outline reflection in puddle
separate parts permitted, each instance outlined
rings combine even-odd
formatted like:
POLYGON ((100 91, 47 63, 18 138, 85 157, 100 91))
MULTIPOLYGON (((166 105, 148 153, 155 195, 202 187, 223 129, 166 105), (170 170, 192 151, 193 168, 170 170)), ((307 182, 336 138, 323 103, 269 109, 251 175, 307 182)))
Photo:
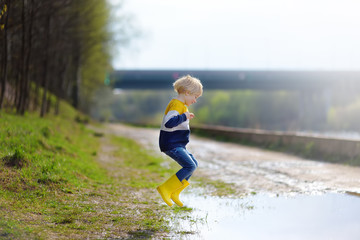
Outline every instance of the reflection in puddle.
POLYGON ((183 193, 182 199, 193 211, 189 213, 185 212, 181 215, 177 215, 177 219, 173 220, 172 225, 183 233, 195 233, 193 234, 182 234, 179 238, 186 239, 257 239, 287 239, 305 239, 309 240, 330 239, 339 239, 356 240, 360 239, 360 197, 343 194, 336 194, 332 193, 320 195, 300 195, 289 197, 272 197, 264 195, 257 195, 234 199, 230 198, 223 198, 208 196, 202 196, 191 193, 183 193))

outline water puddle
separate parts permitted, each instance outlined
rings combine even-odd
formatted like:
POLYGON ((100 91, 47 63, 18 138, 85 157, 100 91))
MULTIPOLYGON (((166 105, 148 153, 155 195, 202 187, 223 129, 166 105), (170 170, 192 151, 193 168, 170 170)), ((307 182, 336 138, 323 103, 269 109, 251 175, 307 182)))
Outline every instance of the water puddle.
POLYGON ((241 198, 224 198, 200 195, 193 193, 183 193, 181 197, 184 203, 193 210, 189 212, 183 212, 176 215, 172 222, 173 227, 177 229, 176 239, 242 239, 251 240, 268 239, 285 240, 308 239, 306 240, 339 239, 356 240, 360 239, 360 197, 347 194, 331 193, 315 195, 276 196, 272 197, 267 195, 254 195, 241 198))

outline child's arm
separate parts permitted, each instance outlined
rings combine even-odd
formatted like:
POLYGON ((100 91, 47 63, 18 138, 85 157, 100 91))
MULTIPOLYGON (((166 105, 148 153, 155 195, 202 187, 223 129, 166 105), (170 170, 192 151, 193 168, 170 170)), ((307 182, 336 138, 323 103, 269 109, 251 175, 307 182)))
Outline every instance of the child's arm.
POLYGON ((187 116, 186 113, 182 113, 184 114, 174 116, 169 119, 165 124, 165 127, 168 128, 172 128, 177 126, 183 122, 187 120, 187 116))
POLYGON ((188 119, 190 120, 190 119, 194 118, 195 115, 194 114, 189 112, 182 113, 184 114, 174 116, 168 120, 165 124, 165 127, 168 128, 172 128, 177 126, 188 119))

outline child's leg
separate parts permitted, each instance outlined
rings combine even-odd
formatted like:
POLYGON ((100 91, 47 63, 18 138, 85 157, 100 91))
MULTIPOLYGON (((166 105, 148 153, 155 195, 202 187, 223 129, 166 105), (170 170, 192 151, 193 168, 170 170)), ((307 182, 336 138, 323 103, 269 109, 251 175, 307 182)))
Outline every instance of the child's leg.
POLYGON ((171 199, 179 206, 182 207, 183 205, 179 198, 180 193, 188 186, 189 186, 189 182, 187 181, 191 176, 195 169, 197 168, 198 164, 196 160, 185 148, 180 147, 171 150, 165 153, 179 163, 182 167, 176 174, 176 175, 183 185, 178 189, 174 191, 171 195, 171 199))
POLYGON ((180 147, 179 147, 166 152, 165 151, 166 154, 175 160, 178 164, 182 166, 182 170, 181 168, 176 174, 179 180, 181 181, 184 179, 189 179, 192 174, 195 170, 197 168, 198 164, 194 157, 184 148, 180 147))
MULTIPOLYGON (((197 161, 191 153, 188 155, 190 155, 196 166, 197 169, 198 166, 198 162, 197 161)), ((189 178, 193 175, 191 173, 189 176, 185 178, 188 182, 189 178)))

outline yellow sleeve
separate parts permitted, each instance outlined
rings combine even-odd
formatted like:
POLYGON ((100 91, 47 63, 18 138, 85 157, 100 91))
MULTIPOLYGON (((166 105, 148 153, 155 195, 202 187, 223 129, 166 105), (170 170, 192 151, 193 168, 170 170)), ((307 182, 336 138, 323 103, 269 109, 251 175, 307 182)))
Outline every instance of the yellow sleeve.
POLYGON ((179 114, 180 115, 187 111, 188 111, 187 107, 179 101, 173 100, 168 104, 168 105, 165 111, 165 115, 170 111, 174 111, 174 110, 178 112, 179 114))

